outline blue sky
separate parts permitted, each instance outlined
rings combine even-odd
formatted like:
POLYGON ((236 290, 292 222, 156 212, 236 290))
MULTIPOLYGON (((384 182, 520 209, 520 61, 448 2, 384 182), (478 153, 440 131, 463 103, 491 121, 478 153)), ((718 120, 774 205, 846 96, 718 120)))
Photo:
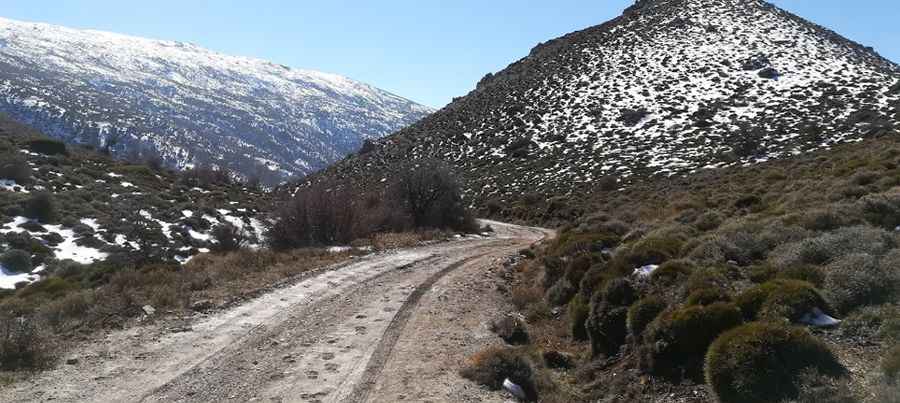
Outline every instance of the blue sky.
MULTIPOLYGON (((525 55, 536 44, 572 31, 595 25, 619 15, 633 0, 560 0, 548 1, 496 0, 327 0, 165 0, 143 1, 102 0, 3 0, 0 17, 109 31, 154 38, 185 41, 226 53, 267 59, 280 64, 341 74, 379 87, 430 106, 441 107, 456 96, 465 95, 485 73, 497 71, 525 55)), ((895 61, 900 61, 900 11, 896 0, 775 0, 776 4, 864 44, 875 47, 881 54, 895 61)))

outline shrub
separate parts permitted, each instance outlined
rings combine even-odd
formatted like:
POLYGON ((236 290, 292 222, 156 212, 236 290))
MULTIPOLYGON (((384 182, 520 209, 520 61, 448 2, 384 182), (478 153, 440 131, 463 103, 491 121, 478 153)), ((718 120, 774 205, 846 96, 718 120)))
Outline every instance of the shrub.
POLYGON ((484 350, 471 357, 468 364, 459 372, 463 377, 494 390, 500 390, 506 378, 522 387, 531 400, 536 400, 537 395, 534 378, 534 371, 529 361, 520 351, 514 349, 493 347, 484 350))
POLYGON ((581 280, 587 271, 590 269, 593 262, 591 256, 586 254, 583 254, 578 256, 570 262, 566 269, 565 276, 569 283, 575 285, 580 284, 581 280))
POLYGON ((769 265, 755 265, 757 266, 752 266, 746 269, 748 279, 753 282, 758 284, 767 282, 771 280, 775 279, 779 272, 777 268, 769 265))
POLYGON ((33 317, 25 316, 17 316, 8 311, 0 316, 0 369, 7 370, 32 369, 38 369, 46 367, 52 359, 48 342, 43 338, 33 317))
POLYGON ((636 301, 637 294, 633 287, 627 280, 617 279, 609 282, 601 293, 596 293, 591 299, 590 310, 585 326, 591 343, 593 357, 616 355, 627 337, 627 321, 628 307, 636 301))
POLYGON ((705 306, 720 302, 732 302, 731 296, 723 290, 719 288, 709 288, 705 289, 694 290, 687 298, 686 305, 691 306, 705 306))
POLYGON ((228 224, 224 224, 216 226, 212 229, 211 234, 212 238, 215 242, 215 250, 221 252, 229 252, 239 250, 244 245, 246 236, 245 232, 234 225, 228 224))
POLYGON ((855 214, 851 211, 854 207, 843 205, 839 207, 830 207, 815 209, 805 212, 799 217, 799 224, 806 229, 816 231, 831 231, 843 227, 862 224, 862 220, 855 214))
POLYGON ((36 153, 48 155, 67 155, 68 153, 65 143, 57 140, 49 139, 35 139, 26 143, 27 148, 31 151, 36 153))
POLYGON ((546 293, 546 299, 548 303, 554 306, 561 306, 566 304, 578 293, 578 289, 566 278, 563 278, 555 283, 546 293))
POLYGON ((735 298, 735 302, 747 320, 765 319, 770 320, 786 319, 794 322, 799 320, 806 314, 817 308, 827 313, 831 312, 830 307, 820 293, 809 283, 796 280, 786 280, 778 279, 754 287, 742 293, 735 298))
POLYGON ((362 234, 356 232, 355 222, 358 222, 357 211, 358 201, 348 193, 317 186, 298 190, 290 201, 284 204, 276 214, 276 219, 267 232, 267 238, 272 249, 283 250, 308 246, 344 244, 348 244, 362 234))
POLYGON ((825 284, 826 274, 820 267, 811 265, 804 265, 800 264, 783 269, 776 274, 778 278, 798 280, 808 282, 817 287, 821 287, 825 284))
POLYGON ((865 253, 873 255, 881 255, 896 247, 896 242, 891 234, 884 230, 861 226, 843 228, 812 238, 784 245, 776 249, 773 253, 771 260, 776 267, 785 268, 796 265, 806 264, 819 265, 827 264, 836 258, 856 253, 865 253))
POLYGON ((668 260, 678 257, 684 242, 681 238, 673 236, 669 237, 657 235, 650 235, 639 240, 630 247, 626 252, 626 260, 635 267, 654 264, 661 264, 668 260))
POLYGON ((807 370, 815 370, 824 375, 835 377, 843 376, 846 371, 827 347, 803 329, 769 323, 758 322, 742 326, 725 333, 714 342, 707 352, 705 370, 706 380, 721 403, 742 403, 775 402, 798 397, 802 374, 807 370))
POLYGON ((615 307, 601 302, 596 304, 591 303, 591 311, 585 325, 591 344, 591 349, 592 357, 596 358, 605 356, 608 357, 616 355, 627 338, 627 321, 628 307, 615 307))
POLYGON ((517 286, 512 288, 511 297, 511 301, 516 308, 523 311, 527 306, 540 302, 543 297, 543 293, 537 287, 523 286, 517 286))
POLYGON ((794 400, 783 402, 786 403, 862 403, 857 398, 851 389, 849 380, 845 378, 834 378, 820 374, 815 369, 803 371, 800 375, 798 381, 798 397, 794 400))
POLYGON ((870 255, 864 254, 854 254, 842 257, 827 266, 827 278, 825 282, 825 290, 834 307, 840 312, 847 313, 858 307, 866 305, 876 305, 893 300, 900 287, 900 273, 897 266, 885 267, 881 264, 893 265, 895 261, 900 261, 900 251, 894 251, 880 262, 870 255))
POLYGON ((57 212, 55 203, 51 193, 43 192, 34 195, 25 201, 23 208, 25 217, 38 220, 42 222, 47 223, 55 221, 57 217, 57 212))
POLYGON ((887 379, 892 383, 898 381, 898 376, 900 376, 900 343, 887 351, 882 363, 882 370, 887 379))
POLYGON ((863 307, 855 311, 844 319, 839 329, 842 335, 848 337, 873 338, 883 338, 886 343, 900 342, 900 308, 892 305, 863 307))
POLYGON ((690 261, 684 260, 673 260, 662 264, 662 265, 652 272, 651 279, 654 283, 658 283, 664 285, 673 285, 689 276, 694 271, 695 267, 690 261))
POLYGON ((31 179, 32 170, 25 158, 20 155, 14 154, 10 154, 8 155, 0 155, 0 179, 7 179, 15 181, 17 184, 22 185, 30 183, 31 179))
POLYGON ((31 272, 33 268, 32 263, 32 258, 30 254, 24 251, 16 249, 13 249, 0 256, 0 263, 5 268, 13 272, 26 273, 31 272))
POLYGON ((496 334, 508 344, 515 345, 527 344, 529 341, 529 335, 524 321, 516 316, 508 315, 503 317, 503 318, 492 323, 490 330, 496 334))
POLYGON ((596 265, 589 269, 582 278, 579 287, 579 294, 583 296, 588 300, 598 289, 602 289, 606 283, 616 277, 615 273, 609 270, 608 266, 604 264, 596 265))
POLYGON ((580 254, 588 254, 601 252, 606 248, 611 248, 620 242, 620 236, 610 232, 596 232, 578 233, 569 231, 560 235, 550 247, 549 252, 555 256, 570 256, 580 254))
POLYGON ((706 267, 708 268, 697 269, 692 272, 685 282, 683 287, 686 294, 689 295, 695 291, 710 288, 725 288, 729 286, 732 281, 726 268, 716 267, 706 267))
POLYGON ((693 223, 696 228, 702 231, 710 231, 715 229, 719 227, 723 221, 722 215, 715 211, 707 211, 696 218, 693 223))
POLYGON ((570 329, 573 339, 580 341, 585 341, 589 339, 585 325, 590 312, 590 307, 588 298, 581 294, 577 294, 570 302, 568 308, 568 315, 570 323, 570 329))
POLYGON ((418 228, 447 228, 464 231, 472 231, 478 228, 474 220, 463 204, 462 195, 459 185, 448 169, 437 163, 433 162, 421 165, 417 169, 409 170, 401 176, 395 187, 394 194, 405 207, 412 218, 413 225, 418 228))
POLYGON ((661 297, 649 296, 638 301, 629 308, 627 316, 627 327, 629 334, 636 338, 640 336, 649 324, 667 308, 667 303, 661 297))
POLYGON ((546 256, 542 258, 543 274, 541 281, 542 288, 546 290, 552 287, 565 273, 563 261, 560 258, 552 256, 546 256))
POLYGON ((865 219, 872 225, 883 228, 892 230, 900 225, 900 193, 895 192, 867 195, 861 198, 857 203, 865 219))
POLYGON ((708 306, 692 306, 664 312, 648 325, 644 333, 643 364, 652 373, 674 378, 684 376, 695 378, 699 376, 702 368, 703 359, 707 349, 720 334, 743 323, 741 313, 735 305, 726 303, 718 303, 708 306))

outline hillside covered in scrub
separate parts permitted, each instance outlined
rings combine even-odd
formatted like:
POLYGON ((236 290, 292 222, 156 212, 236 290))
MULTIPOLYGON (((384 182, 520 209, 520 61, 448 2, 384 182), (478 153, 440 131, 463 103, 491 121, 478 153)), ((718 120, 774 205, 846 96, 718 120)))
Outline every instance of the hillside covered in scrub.
POLYGON ((762 0, 641 0, 613 20, 539 44, 527 56, 496 73, 486 75, 475 90, 419 122, 332 166, 324 174, 368 186, 428 159, 440 159, 454 166, 469 200, 480 208, 488 203, 511 204, 528 197, 578 197, 639 182, 645 177, 692 174, 715 168, 738 166, 829 148, 834 145, 896 132, 900 124, 900 67, 865 47, 762 0))
POLYGON ((184 173, 174 173, 164 169, 153 161, 141 164, 119 163, 95 151, 69 146, 48 138, 3 117, 0 128, 0 243, 3 271, 0 277, 0 288, 8 290, 39 279, 45 270, 49 273, 59 265, 76 264, 84 265, 104 261, 125 265, 160 261, 185 262, 198 253, 218 248, 217 229, 232 228, 245 245, 261 245, 265 218, 260 212, 268 208, 268 196, 260 188, 234 182, 226 173, 202 168, 184 173))
MULTIPOLYGON (((546 401, 659 402, 896 402, 900 395, 900 201, 900 138, 887 136, 779 161, 708 171, 691 177, 660 179, 598 196, 563 227, 555 240, 527 254, 535 257, 520 266, 509 297, 522 316, 495 323, 495 330, 510 346, 476 355, 463 374, 488 386, 509 377, 546 401)), ((547 206, 537 203, 526 207, 537 212, 547 206)))

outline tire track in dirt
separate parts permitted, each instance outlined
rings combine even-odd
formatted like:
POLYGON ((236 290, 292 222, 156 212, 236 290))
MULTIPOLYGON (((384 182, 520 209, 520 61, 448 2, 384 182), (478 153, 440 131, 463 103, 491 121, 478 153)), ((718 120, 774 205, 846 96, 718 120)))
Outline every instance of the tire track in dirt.
POLYGON ((422 300, 443 277, 463 267, 488 264, 487 260, 510 255, 540 238, 537 230, 491 222, 497 233, 494 237, 459 240, 366 257, 301 277, 293 283, 279 285, 266 294, 208 316, 198 316, 184 329, 174 330, 153 324, 114 332, 103 340, 87 343, 76 352, 80 360, 73 365, 62 365, 26 381, 8 386, 0 396, 0 401, 52 401, 61 402, 156 401, 176 402, 229 401, 321 402, 364 401, 387 361, 394 353, 394 346, 408 329, 410 319, 422 300))

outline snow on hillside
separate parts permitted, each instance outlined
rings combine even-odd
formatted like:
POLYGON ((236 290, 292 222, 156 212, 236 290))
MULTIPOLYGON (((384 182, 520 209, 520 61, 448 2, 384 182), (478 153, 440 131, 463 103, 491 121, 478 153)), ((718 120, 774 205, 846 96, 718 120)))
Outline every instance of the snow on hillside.
POLYGON ((473 92, 398 134, 382 141, 378 151, 338 166, 332 171, 343 177, 365 176, 367 171, 392 170, 423 159, 436 158, 450 162, 464 178, 468 194, 480 200, 520 196, 525 193, 564 194, 589 190, 602 180, 626 182, 643 175, 676 175, 711 168, 747 164, 829 147, 834 144, 897 132, 900 123, 900 68, 866 48, 760 0, 641 0, 620 18, 540 45, 527 57, 496 74, 487 76, 473 92))
POLYGON ((430 113, 430 109, 368 85, 333 74, 291 68, 256 59, 224 55, 187 43, 153 40, 97 31, 73 29, 45 24, 21 22, 0 18, 0 110, 50 135, 70 141, 104 147, 114 142, 112 150, 119 154, 160 154, 171 164, 184 168, 197 163, 213 163, 227 166, 249 176, 280 178, 312 172, 356 150, 365 139, 382 137, 407 125, 430 113))
MULTIPOLYGON (((27 150, 27 137, 0 137, 0 161, 7 162, 20 157, 19 164, 29 170, 24 184, 8 179, 0 179, 0 256, 13 250, 25 251, 30 255, 34 268, 27 273, 15 272, 8 267, 0 269, 0 289, 13 289, 16 284, 38 281, 44 268, 57 269, 63 261, 86 265, 112 259, 117 265, 126 266, 132 261, 143 259, 153 261, 185 263, 197 254, 209 252, 218 246, 213 234, 217 227, 230 224, 240 232, 243 247, 257 248, 264 244, 265 218, 262 209, 269 201, 268 193, 231 183, 205 183, 189 176, 154 170, 146 166, 121 164, 92 152, 70 149, 67 154, 47 155, 27 150), (26 218, 28 205, 40 194, 49 194, 52 201, 54 216, 49 222, 26 218)), ((0 131, 9 130, 0 122, 0 131)))

